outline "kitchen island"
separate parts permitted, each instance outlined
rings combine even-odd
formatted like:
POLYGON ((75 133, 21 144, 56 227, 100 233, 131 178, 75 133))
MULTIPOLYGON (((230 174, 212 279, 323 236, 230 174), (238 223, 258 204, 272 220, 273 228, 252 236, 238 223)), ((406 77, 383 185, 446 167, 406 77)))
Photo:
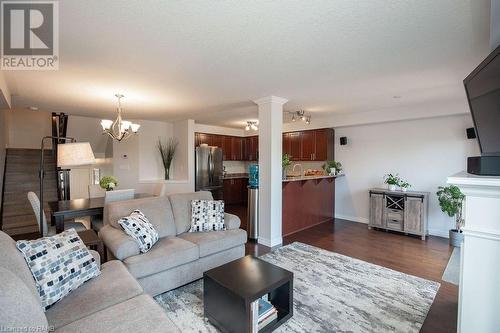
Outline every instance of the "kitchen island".
POLYGON ((335 176, 328 176, 324 175, 316 176, 287 177, 282 184, 282 235, 285 236, 327 221, 334 219, 335 205, 335 182, 338 177, 345 176, 343 174, 335 176))

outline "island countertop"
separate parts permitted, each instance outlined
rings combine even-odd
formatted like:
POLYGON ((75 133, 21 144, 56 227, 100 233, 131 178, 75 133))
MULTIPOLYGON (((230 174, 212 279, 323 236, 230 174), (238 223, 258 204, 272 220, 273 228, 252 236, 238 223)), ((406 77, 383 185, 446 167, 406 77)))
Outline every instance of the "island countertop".
POLYGON ((332 175, 309 176, 289 177, 286 178, 281 181, 285 182, 304 181, 310 180, 327 179, 332 179, 342 177, 346 175, 342 173, 343 174, 331 176, 332 175))

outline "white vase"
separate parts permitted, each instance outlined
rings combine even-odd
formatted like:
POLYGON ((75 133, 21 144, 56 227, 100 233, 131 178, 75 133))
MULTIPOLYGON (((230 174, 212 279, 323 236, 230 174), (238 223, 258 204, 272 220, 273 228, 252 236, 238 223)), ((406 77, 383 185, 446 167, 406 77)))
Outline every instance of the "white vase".
POLYGON ((396 189, 396 185, 394 185, 388 184, 388 187, 389 191, 395 191, 396 189))

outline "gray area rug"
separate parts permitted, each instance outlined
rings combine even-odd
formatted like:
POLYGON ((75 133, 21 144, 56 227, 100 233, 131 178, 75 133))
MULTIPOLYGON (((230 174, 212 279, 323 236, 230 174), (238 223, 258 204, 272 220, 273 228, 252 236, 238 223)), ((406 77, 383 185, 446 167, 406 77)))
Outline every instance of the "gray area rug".
POLYGON ((460 252, 461 254, 460 248, 455 247, 450 258, 442 277, 442 280, 456 285, 459 285, 460 266, 460 252))
MULTIPOLYGON (((276 332, 419 332, 439 287, 439 283, 409 275, 301 243, 293 243, 262 256, 262 259, 294 272, 294 316, 279 328, 276 332)), ((219 332, 203 317, 203 304, 202 279, 198 281, 158 296, 154 299, 164 307, 170 319, 184 332, 219 332)))

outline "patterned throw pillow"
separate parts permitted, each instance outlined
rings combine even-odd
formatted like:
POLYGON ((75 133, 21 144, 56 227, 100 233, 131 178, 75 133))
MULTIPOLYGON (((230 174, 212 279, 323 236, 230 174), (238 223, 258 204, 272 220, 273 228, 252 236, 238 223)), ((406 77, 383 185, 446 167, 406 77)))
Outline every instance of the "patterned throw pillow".
POLYGON ((43 306, 45 310, 87 281, 99 275, 100 271, 99 267, 95 259, 84 244, 74 229, 70 229, 58 234, 50 237, 46 237, 35 240, 21 240, 16 242, 16 246, 22 253, 33 275, 43 306))
POLYGON ((224 201, 220 200, 191 200, 192 211, 191 226, 189 232, 196 232, 219 231, 226 230, 226 227, 224 223, 224 201))
POLYGON ((118 220, 118 223, 128 235, 132 237, 138 244, 139 248, 142 253, 145 253, 150 250, 153 245, 157 242, 159 238, 158 233, 154 227, 140 210, 134 210, 128 217, 124 217, 118 220))

